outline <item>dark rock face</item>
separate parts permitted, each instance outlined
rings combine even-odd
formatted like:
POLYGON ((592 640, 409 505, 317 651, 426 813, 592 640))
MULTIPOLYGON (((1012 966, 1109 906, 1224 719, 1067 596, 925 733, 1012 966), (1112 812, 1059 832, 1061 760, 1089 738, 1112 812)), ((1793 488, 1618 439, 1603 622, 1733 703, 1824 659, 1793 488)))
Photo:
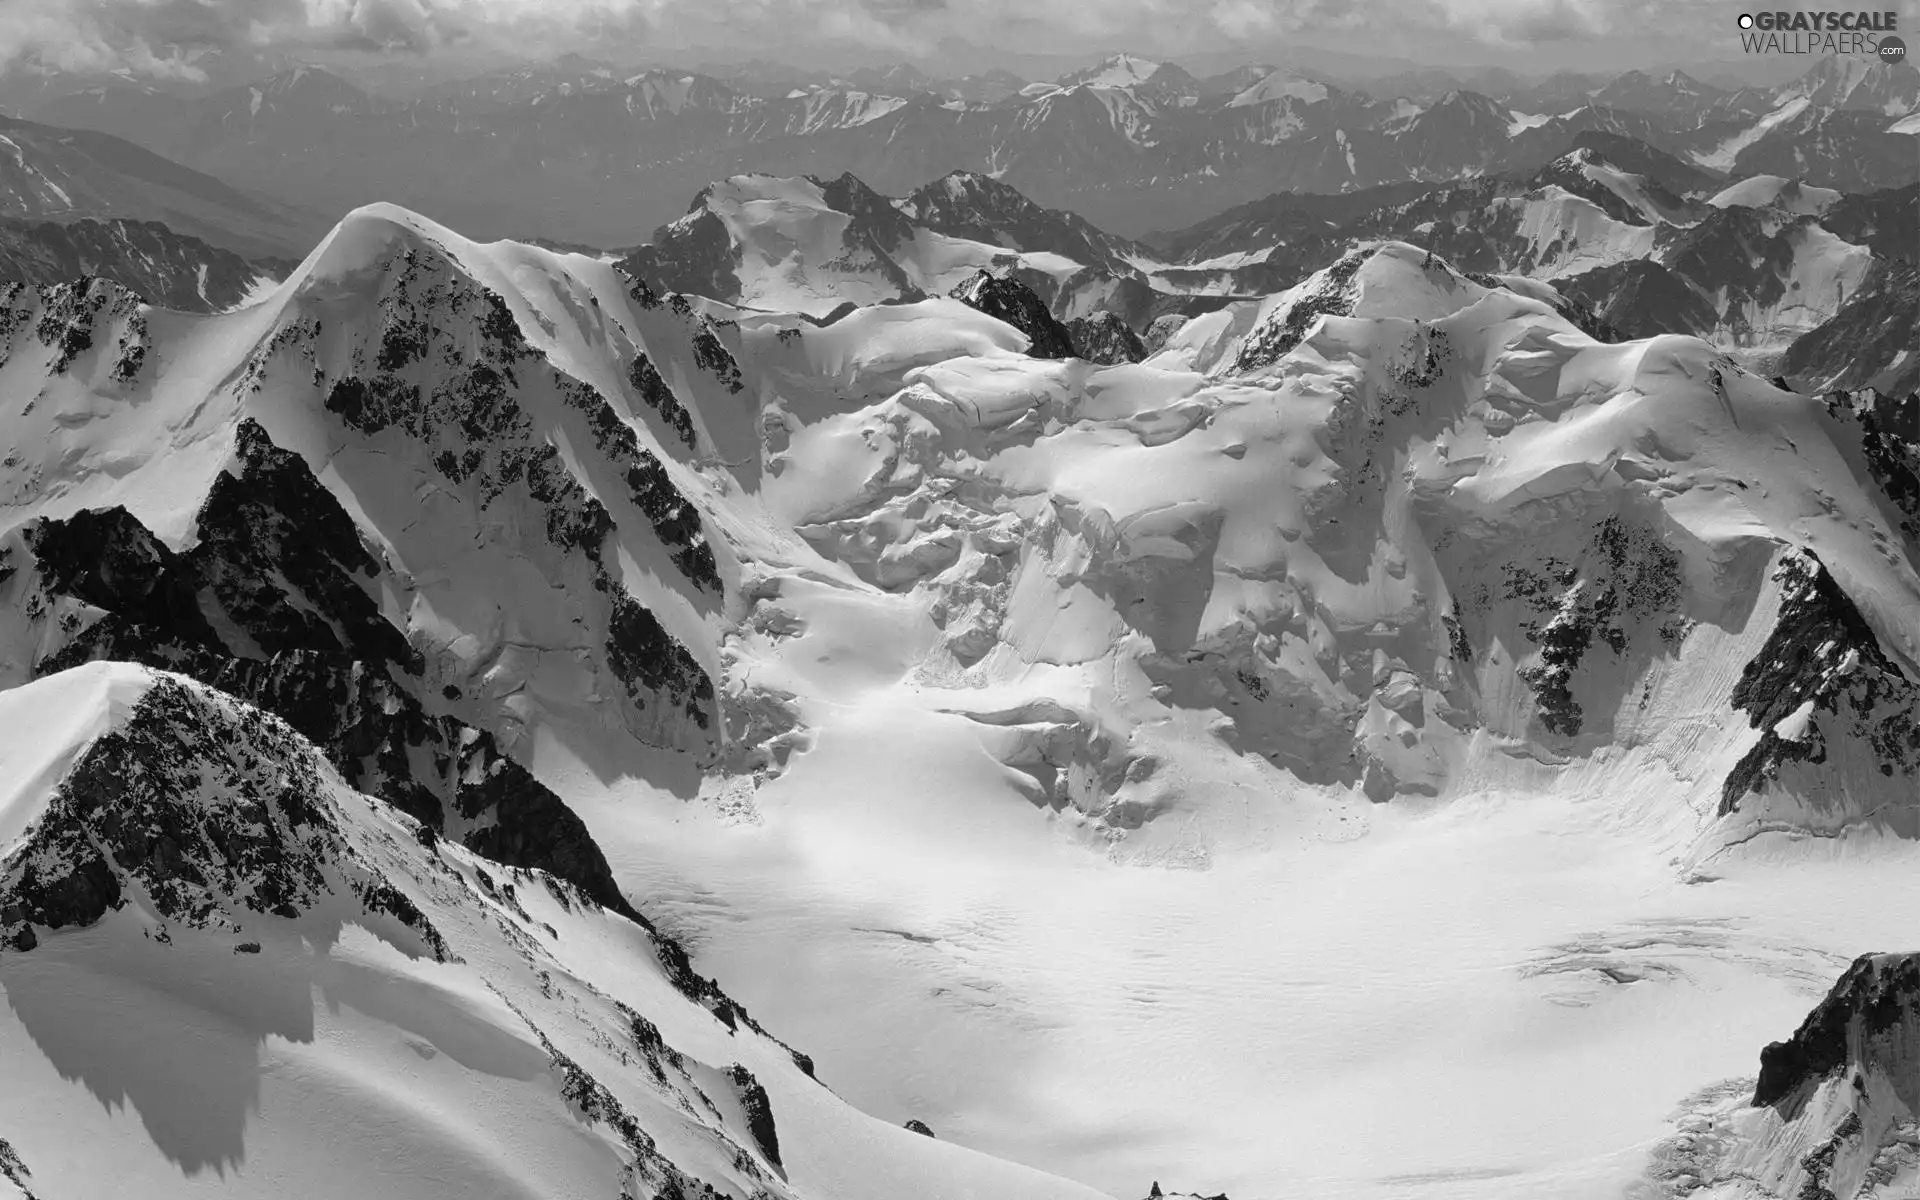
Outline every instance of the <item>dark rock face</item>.
POLYGON ((681 440, 690 451, 696 447, 695 431, 690 414, 643 352, 638 352, 628 367, 628 380, 641 398, 681 440))
POLYGON ((1825 398, 1829 412, 1842 420, 1858 423, 1862 452, 1873 478, 1900 514, 1899 524, 1907 539, 1910 561, 1920 561, 1920 392, 1907 393, 1904 397, 1883 394, 1869 388, 1854 392, 1834 392, 1825 398))
POLYGON ((904 1128, 911 1132, 917 1133, 930 1138, 936 1137, 933 1130, 923 1122, 917 1119, 910 1119, 904 1123, 904 1128))
POLYGON ((1821 224, 1844 241, 1866 247, 1879 258, 1914 263, 1920 260, 1920 182, 1875 191, 1844 194, 1820 216, 1821 224))
MULTIPOLYGON (((84 276, 66 282, 34 288, 15 283, 2 292, 8 313, 0 322, 0 334, 9 334, 30 320, 40 344, 56 351, 48 369, 54 375, 65 373, 82 355, 96 348, 113 351, 111 378, 123 384, 135 381, 150 346, 141 297, 109 279, 84 276)), ((0 364, 5 362, 4 349, 0 349, 0 364)))
POLYGON ((1235 360, 1234 371, 1245 372, 1271 365, 1297 346, 1318 318, 1323 315, 1345 316, 1351 312, 1353 300, 1347 286, 1372 254, 1372 250, 1357 250, 1344 255, 1328 269, 1314 289, 1299 297, 1283 312, 1276 312, 1249 334, 1235 360))
POLYGON ((1588 307, 1598 319, 1628 338, 1646 338, 1665 333, 1710 330, 1719 318, 1706 298, 1666 266, 1648 259, 1637 259, 1604 266, 1557 282, 1561 294, 1588 307))
POLYGON ((572 382, 563 391, 568 404, 587 417, 597 447, 622 471, 632 502, 644 513, 682 573, 692 582, 717 593, 722 586, 711 548, 706 540, 698 512, 673 483, 659 460, 642 446, 630 426, 620 418, 603 396, 588 385, 572 382))
POLYGON ((703 319, 693 336, 692 345, 697 365, 715 375, 730 392, 739 393, 744 386, 737 363, 731 353, 721 341, 712 323, 703 319))
POLYGON ((241 910, 294 919, 330 890, 329 875, 341 878, 367 911, 389 913, 416 930, 441 959, 448 954, 443 940, 416 907, 343 839, 315 757, 287 724, 174 678, 160 676, 121 727, 100 737, 70 769, 26 845, 0 867, 0 945, 28 951, 38 942, 32 926, 54 929, 92 923, 125 904, 129 884, 137 885, 162 918, 198 928, 230 925, 241 910))
MULTIPOLYGON (((528 344, 503 299, 453 269, 442 256, 409 248, 387 264, 381 298, 382 320, 374 363, 367 363, 369 346, 356 351, 354 373, 332 382, 324 404, 350 427, 371 436, 394 430, 428 447, 435 467, 448 481, 472 488, 483 510, 516 488, 545 510, 546 536, 554 547, 586 559, 598 590, 608 595, 604 650, 638 710, 681 709, 704 731, 712 718, 713 688, 699 662, 626 593, 601 562, 601 545, 614 527, 614 516, 576 480, 553 444, 536 434, 532 420, 516 398, 524 376, 539 374, 588 421, 590 433, 681 570, 696 584, 718 592, 720 579, 697 513, 599 392, 559 370, 528 344), (463 316, 478 326, 478 341, 453 332, 463 316), (648 661, 635 663, 635 645, 648 661)), ((689 312, 696 360, 735 390, 740 388, 738 367, 710 324, 689 312)), ((650 402, 690 425, 690 418, 663 386, 650 402)), ((660 307, 651 289, 632 279, 629 290, 641 307, 660 307)), ((686 304, 676 292, 666 303, 677 312, 686 304)))
POLYGON ((1032 357, 1056 359, 1075 357, 1075 347, 1069 330, 1050 314, 1047 307, 1032 290, 1012 279, 998 278, 983 270, 953 290, 952 296, 985 313, 1019 329, 1030 341, 1028 352, 1032 357))
POLYGON ((175 232, 157 221, 84 220, 63 224, 0 217, 0 279, 47 286, 90 275, 106 279, 164 308, 189 312, 215 312, 238 304, 262 276, 283 273, 284 264, 254 264, 237 254, 175 232))
POLYGON ((1137 271, 1128 258, 1152 253, 1137 243, 1105 233, 1075 213, 1042 207, 1000 180, 975 172, 957 171, 917 189, 901 201, 901 209, 923 228, 992 245, 1013 245, 1027 252, 1053 252, 1116 277, 1128 277, 1137 271))
POLYGON ((1849 1067, 1884 1070, 1916 1091, 1920 1088, 1908 1075, 1920 1061, 1920 952, 1897 954, 1871 954, 1859 956, 1788 1040, 1769 1044, 1761 1053, 1761 1067, 1752 1101, 1754 1107, 1792 1105, 1816 1084, 1849 1067))
POLYGON ((1798 337, 1788 348, 1779 366, 1788 376, 1813 390, 1852 390, 1869 387, 1890 395, 1908 395, 1920 390, 1920 354, 1913 353, 1920 344, 1920 266, 1913 261, 1883 260, 1875 262, 1860 286, 1828 321, 1798 337))
MULTIPOLYGON (((1551 581, 1562 586, 1545 622, 1528 626, 1527 634, 1540 648, 1540 664, 1519 669, 1518 676, 1536 692, 1542 724, 1552 733, 1572 738, 1582 730, 1583 712, 1571 689, 1572 681, 1585 655, 1597 639, 1618 655, 1627 652, 1631 630, 1638 622, 1665 617, 1675 602, 1679 587, 1679 557, 1652 531, 1611 515, 1598 526, 1592 540, 1594 552, 1587 560, 1551 581)), ((1547 588, 1545 580, 1520 574, 1513 577, 1523 589, 1540 587, 1544 601, 1547 588)))
POLYGON ((1118 316, 1109 311, 1092 316, 1077 318, 1067 323, 1068 334, 1076 350, 1076 356, 1091 362, 1109 365, 1142 361, 1147 355, 1146 347, 1137 334, 1118 316))
POLYGON ((741 288, 737 271, 742 257, 722 219, 705 206, 709 191, 702 191, 695 199, 686 216, 654 231, 651 243, 637 248, 618 264, 626 274, 657 289, 718 297, 736 296, 741 288))
POLYGON ((777 1168, 782 1166, 776 1127, 769 1097, 764 1088, 744 1065, 732 1064, 725 1072, 746 1115, 749 1133, 767 1160, 777 1168))
MULTIPOLYGON (((383 620, 366 589, 377 572, 351 521, 298 456, 273 446, 261 426, 247 420, 237 433, 238 467, 218 479, 199 517, 198 542, 186 555, 174 555, 124 509, 83 511, 66 520, 38 522, 24 533, 42 580, 32 604, 44 613, 66 596, 99 610, 89 625, 71 630, 34 670, 41 675, 97 659, 121 659, 180 672, 272 712, 321 749, 350 785, 380 797, 435 828, 457 829, 466 845, 509 865, 542 868, 576 885, 596 903, 631 914, 587 828, 556 796, 498 750, 491 736, 448 716, 433 716, 421 694, 419 657, 398 630, 383 620), (202 596, 242 645, 217 632, 200 605, 202 596)), ((661 631, 648 660, 654 678, 666 681, 676 645, 661 631)))
POLYGON ((1798 549, 1783 556, 1773 575, 1783 591, 1778 624, 1756 657, 1743 670, 1730 698, 1734 708, 1747 713, 1750 725, 1763 731, 1760 740, 1735 765, 1723 785, 1720 815, 1735 812, 1744 796, 1767 788, 1790 762, 1827 762, 1829 737, 1859 738, 1867 743, 1883 775, 1911 776, 1920 766, 1920 690, 1884 652, 1860 611, 1812 552, 1798 549), (1774 727, 1807 704, 1814 716, 1801 739, 1782 738, 1774 727))

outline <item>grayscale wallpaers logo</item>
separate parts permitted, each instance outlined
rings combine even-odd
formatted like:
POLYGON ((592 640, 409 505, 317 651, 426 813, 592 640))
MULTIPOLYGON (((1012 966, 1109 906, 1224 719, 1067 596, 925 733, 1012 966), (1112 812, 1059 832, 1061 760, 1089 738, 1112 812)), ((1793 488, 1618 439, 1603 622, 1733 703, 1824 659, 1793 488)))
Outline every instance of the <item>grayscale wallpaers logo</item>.
POLYGON ((1737 19, 1744 51, 1751 54, 1816 54, 1873 56, 1892 66, 1906 62, 1905 43, 1895 34, 1900 24, 1896 11, 1868 12, 1860 11, 1775 11, 1741 14, 1737 19))

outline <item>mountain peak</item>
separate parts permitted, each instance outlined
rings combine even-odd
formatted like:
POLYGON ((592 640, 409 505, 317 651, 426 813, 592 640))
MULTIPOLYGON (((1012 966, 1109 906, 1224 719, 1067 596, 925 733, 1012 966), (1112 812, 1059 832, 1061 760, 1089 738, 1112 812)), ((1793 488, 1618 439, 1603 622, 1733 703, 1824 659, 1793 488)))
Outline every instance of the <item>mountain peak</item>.
POLYGON ((1330 95, 1330 89, 1318 80, 1291 70, 1280 69, 1268 73, 1234 96, 1228 103, 1228 107, 1242 107, 1278 101, 1292 100, 1304 103, 1316 103, 1324 100, 1330 95))
POLYGON ((1060 87, 1085 86, 1097 88, 1122 88, 1136 86, 1148 82, 1168 64, 1126 53, 1117 53, 1108 57, 1092 67, 1062 76, 1057 81, 1060 87))

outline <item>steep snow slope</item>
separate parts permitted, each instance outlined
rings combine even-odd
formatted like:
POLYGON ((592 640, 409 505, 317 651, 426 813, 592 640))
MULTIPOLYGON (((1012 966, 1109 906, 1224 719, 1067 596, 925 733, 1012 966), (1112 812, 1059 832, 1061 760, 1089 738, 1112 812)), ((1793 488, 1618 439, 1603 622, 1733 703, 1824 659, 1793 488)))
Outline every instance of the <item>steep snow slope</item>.
POLYGON ((120 664, 93 664, 0 695, 7 753, 66 764, 6 798, 0 819, 13 834, 0 844, 0 1041, 9 1067, 0 1107, 7 1143, 0 1172, 39 1195, 92 1195, 136 1181, 141 1195, 548 1197, 694 1195, 750 1197, 1095 1197, 1095 1193, 863 1117, 812 1078, 808 1061, 761 1031, 655 935, 541 873, 503 869, 434 837, 394 810, 352 791, 284 724, 189 681, 120 664))

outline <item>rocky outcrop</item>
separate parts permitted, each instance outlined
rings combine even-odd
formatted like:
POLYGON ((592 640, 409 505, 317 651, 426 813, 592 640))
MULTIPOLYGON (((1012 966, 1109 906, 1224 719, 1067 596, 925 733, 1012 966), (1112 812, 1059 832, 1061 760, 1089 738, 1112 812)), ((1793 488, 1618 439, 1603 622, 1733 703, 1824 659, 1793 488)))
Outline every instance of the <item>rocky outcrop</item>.
POLYGON ((1749 1090, 1736 1080, 1704 1090, 1689 1102, 1678 1122, 1678 1132, 1655 1148, 1647 1177, 1651 1196, 1752 1197, 1756 1200, 1905 1200, 1920 1193, 1920 953, 1866 954, 1856 959, 1788 1039, 1767 1045, 1760 1055, 1760 1074, 1749 1090))
MULTIPOLYGON (((555 795, 499 750, 492 736, 445 714, 427 693, 418 652, 381 615, 368 590, 378 573, 353 524, 298 456, 274 446, 260 426, 247 420, 236 434, 236 467, 218 477, 199 515, 197 543, 186 554, 174 554, 125 509, 83 510, 68 519, 35 522, 23 535, 36 575, 28 583, 26 610, 51 627, 35 674, 47 674, 91 660, 120 659, 184 673, 275 714, 323 750, 344 779, 505 864, 549 870, 607 908, 632 912, 585 827, 555 795)), ((662 633, 652 663, 668 662, 662 633)))
POLYGON ((1920 691, 1885 651, 1856 605, 1813 552, 1800 549, 1783 554, 1773 574, 1781 589, 1780 613, 1774 630, 1755 658, 1744 667, 1730 700, 1762 734, 1731 770, 1722 787, 1720 815, 1732 814, 1753 793, 1766 791, 1796 764, 1824 765, 1839 741, 1865 743, 1881 776, 1909 781, 1920 768, 1920 691))
POLYGON ((1078 358, 1105 365, 1138 362, 1147 356, 1147 348, 1140 338, 1119 316, 1110 312, 1104 312, 1076 319, 1067 323, 1067 330, 1078 358))
POLYGON ((17 330, 28 325, 41 346, 53 351, 46 370, 53 375, 65 374, 89 351, 109 356, 108 377, 117 384, 133 384, 144 364, 150 343, 141 297, 111 279, 83 276, 43 287, 11 282, 0 286, 0 366, 9 358, 8 344, 17 330))
POLYGON ((1056 359, 1074 357, 1076 352, 1072 336, 1067 327, 1052 316, 1047 307, 1031 289, 1010 278, 998 278, 982 269, 951 292, 953 297, 1019 330, 1029 338, 1028 352, 1032 357, 1056 359))
POLYGON ((437 957, 446 958, 445 941, 413 903, 343 839, 319 760, 287 724, 183 679, 157 675, 121 726, 100 736, 66 773, 26 840, 0 866, 0 946, 29 951, 39 943, 36 931, 92 924, 128 902, 132 888, 165 920, 194 928, 234 927, 246 912, 296 918, 342 886, 367 912, 388 914, 416 932, 437 957))
POLYGON ((1250 372, 1273 364, 1300 344, 1319 316, 1347 316, 1352 310, 1353 299, 1349 285, 1372 254, 1371 248, 1351 251, 1300 285, 1299 290, 1284 304, 1267 315, 1245 340, 1233 365, 1236 373, 1250 372))
POLYGON ((0 1138, 0 1179, 11 1185, 11 1191, 16 1200, 36 1200, 30 1186, 32 1174, 21 1157, 5 1139, 0 1138))
POLYGON ((724 221, 705 206, 710 188, 697 195, 685 216, 654 231, 651 242, 637 248, 617 264, 623 272, 657 290, 685 292, 718 297, 737 296, 740 286, 738 271, 742 255, 724 221))
POLYGON ((1761 1052, 1761 1064, 1752 1099, 1753 1106, 1786 1107, 1803 1098, 1810 1089, 1850 1068, 1879 1071, 1906 1087, 1911 1106, 1920 1113, 1920 952, 1900 954, 1871 954, 1858 957, 1788 1040, 1771 1043, 1761 1052))
POLYGON ((746 1067, 737 1063, 729 1066, 725 1072, 746 1117, 748 1132, 766 1159, 778 1169, 782 1166, 778 1137, 770 1100, 766 1090, 746 1067))

